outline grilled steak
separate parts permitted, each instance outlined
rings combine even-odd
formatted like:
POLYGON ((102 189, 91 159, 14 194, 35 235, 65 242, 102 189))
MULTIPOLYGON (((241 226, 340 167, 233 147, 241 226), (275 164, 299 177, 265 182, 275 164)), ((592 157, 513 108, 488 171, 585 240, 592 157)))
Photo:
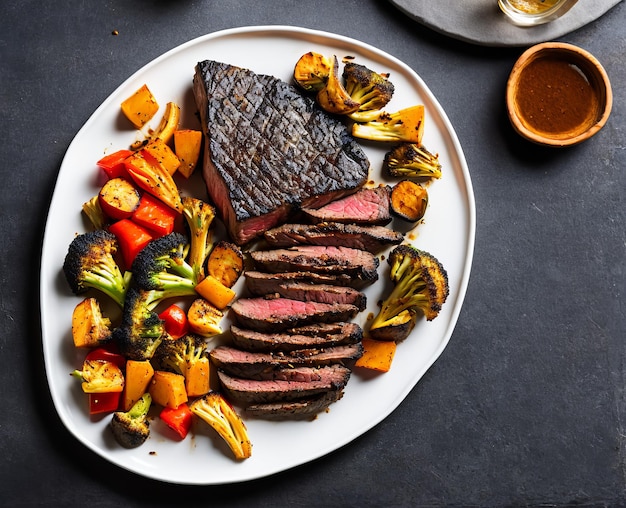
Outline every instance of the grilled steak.
POLYGON ((327 322, 346 321, 352 319, 358 312, 358 308, 349 304, 331 304, 315 302, 305 302, 284 298, 271 298, 257 297, 255 298, 241 298, 235 301, 231 306, 236 322, 243 327, 259 331, 278 331, 293 327, 316 322, 327 322))
POLYGON ((259 251, 251 251, 251 256, 257 268, 272 272, 307 271, 333 275, 340 273, 351 275, 367 282, 374 282, 378 277, 377 271, 379 264, 378 259, 371 253, 366 251, 344 247, 303 245, 292 247, 288 249, 279 249, 259 251))
POLYGON ((252 270, 247 270, 243 273, 246 279, 246 285, 264 284, 266 280, 274 283, 287 282, 303 282, 335 285, 342 286, 359 287, 363 285, 361 281, 347 274, 323 274, 319 273, 302 271, 269 273, 252 270))
POLYGON ((247 415, 268 420, 281 420, 312 419, 316 414, 325 410, 334 402, 340 399, 343 395, 343 390, 332 390, 319 395, 291 401, 260 404, 254 404, 247 407, 245 411, 247 415))
POLYGON ((205 136, 205 152, 203 174, 210 196, 235 243, 245 244, 268 229, 286 220, 292 211, 300 207, 318 207, 359 189, 367 181, 369 164, 364 152, 351 136, 343 123, 322 111, 311 98, 305 97, 294 87, 274 77, 255 73, 246 69, 210 60, 197 63, 193 89, 205 136))
POLYGON ((222 387, 230 399, 244 407, 253 404, 257 404, 295 400, 332 391, 342 391, 349 379, 351 372, 348 368, 338 365, 333 365, 320 370, 320 379, 303 381, 267 380, 256 380, 233 377, 221 371, 218 371, 218 378, 222 387))
POLYGON ((388 224, 392 218, 390 212, 390 196, 391 188, 387 186, 381 186, 374 188, 363 188, 355 193, 333 201, 326 205, 319 207, 304 207, 302 212, 313 222, 334 222, 358 224, 383 225, 388 224))
POLYGON ((233 376, 252 379, 267 379, 272 378, 271 372, 286 368, 303 367, 318 367, 339 364, 346 366, 352 366, 356 360, 362 356, 363 348, 361 343, 337 346, 320 349, 301 349, 292 351, 263 353, 259 352, 251 352, 224 345, 214 348, 210 354, 211 360, 216 367, 233 376))
POLYGON ((263 333, 241 328, 235 325, 231 325, 231 334, 234 345, 238 348, 253 352, 291 351, 299 349, 326 348, 334 346, 352 344, 360 342, 363 335, 363 330, 358 324, 349 322, 341 322, 329 324, 321 323, 287 330, 283 333, 263 333))
POLYGON ((323 222, 316 224, 285 224, 271 229, 265 232, 264 237, 268 244, 273 247, 289 247, 297 245, 322 245, 341 246, 365 250, 376 253, 391 245, 396 245, 402 243, 404 237, 401 233, 382 226, 364 226, 353 224, 346 224, 334 222, 323 222))
POLYGON ((272 294, 276 294, 282 297, 302 301, 309 301, 327 303, 342 303, 355 305, 360 312, 366 308, 366 298, 365 294, 353 288, 326 284, 314 284, 303 282, 281 282, 275 279, 266 279, 262 281, 251 279, 246 279, 247 288, 254 295, 260 296, 272 294))

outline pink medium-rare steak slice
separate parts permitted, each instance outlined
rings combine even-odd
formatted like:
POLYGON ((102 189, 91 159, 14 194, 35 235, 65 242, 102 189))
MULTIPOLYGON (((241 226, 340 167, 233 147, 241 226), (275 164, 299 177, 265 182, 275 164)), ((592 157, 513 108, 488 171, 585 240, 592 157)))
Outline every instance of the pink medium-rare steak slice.
POLYGON ((274 272, 263 272, 255 270, 246 270, 244 273, 246 279, 246 283, 255 284, 263 284, 265 280, 274 281, 275 283, 282 282, 303 282, 353 287, 362 286, 361 281, 348 274, 343 273, 331 274, 324 274, 306 271, 284 272, 272 273, 274 272))
POLYGON ((246 407, 246 415, 267 420, 295 420, 312 419, 319 413, 326 410, 332 403, 338 401, 343 395, 343 390, 331 390, 331 391, 313 396, 290 401, 282 401, 260 404, 253 404, 246 407))
POLYGON ((246 69, 210 60, 197 63, 194 79, 194 93, 205 136, 205 152, 203 173, 210 198, 216 206, 234 242, 245 245, 268 229, 286 220, 293 210, 302 207, 319 207, 337 198, 358 190, 367 181, 369 165, 366 155, 350 134, 343 123, 322 111, 311 98, 303 96, 295 87, 272 76, 258 74, 246 69))

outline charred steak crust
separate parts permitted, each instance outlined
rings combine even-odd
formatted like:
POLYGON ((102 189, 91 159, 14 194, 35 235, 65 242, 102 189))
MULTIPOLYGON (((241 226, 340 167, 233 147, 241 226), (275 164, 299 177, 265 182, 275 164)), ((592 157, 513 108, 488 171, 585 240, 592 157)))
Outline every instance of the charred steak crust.
POLYGON ((274 77, 255 73, 250 70, 210 60, 197 63, 194 78, 194 93, 206 140, 203 172, 209 195, 216 206, 234 242, 245 244, 287 218, 293 210, 302 207, 318 207, 361 188, 368 179, 369 163, 363 150, 352 137, 343 123, 322 111, 312 99, 304 96, 293 86, 274 77))
POLYGON ((313 396, 290 401, 283 401, 261 404, 252 404, 245 409, 246 415, 267 420, 297 420, 312 419, 319 413, 325 410, 334 402, 340 399, 343 395, 343 390, 330 390, 325 393, 313 396))

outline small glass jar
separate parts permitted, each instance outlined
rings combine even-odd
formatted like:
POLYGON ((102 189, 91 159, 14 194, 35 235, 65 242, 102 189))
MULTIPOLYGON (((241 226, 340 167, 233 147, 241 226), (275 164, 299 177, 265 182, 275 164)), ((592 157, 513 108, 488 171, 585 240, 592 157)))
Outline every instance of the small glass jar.
POLYGON ((571 9, 578 0, 498 0, 499 8, 506 14, 510 21, 519 26, 532 26, 546 23, 554 20, 561 16, 571 9))

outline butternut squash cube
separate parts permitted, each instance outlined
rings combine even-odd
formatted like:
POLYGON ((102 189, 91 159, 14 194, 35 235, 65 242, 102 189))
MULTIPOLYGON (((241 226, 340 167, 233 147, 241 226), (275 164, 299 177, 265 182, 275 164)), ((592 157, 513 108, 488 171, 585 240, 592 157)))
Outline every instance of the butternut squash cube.
POLYGON ((144 154, 147 154, 147 158, 158 164, 171 175, 174 174, 181 164, 180 160, 168 145, 162 140, 162 139, 158 138, 149 142, 143 149, 144 154))
POLYGON ((178 172, 187 178, 192 174, 196 167, 200 157, 202 140, 202 132, 197 130, 183 129, 174 132, 174 146, 175 152, 181 163, 178 172))
POLYGON ((220 310, 224 310, 237 294, 231 289, 223 284, 216 278, 211 275, 207 275, 201 282, 196 285, 195 291, 211 304, 220 310))
POLYGON ((363 355, 356 361, 355 366, 377 371, 380 372, 389 372, 396 350, 396 342, 392 341, 381 341, 368 338, 363 338, 362 343, 364 350, 363 355))
POLYGON ((122 403, 124 411, 129 411, 132 406, 147 392, 154 372, 154 370, 149 360, 140 361, 132 360, 127 360, 126 365, 126 371, 125 386, 122 403))
POLYGON ((187 402, 188 398, 185 386, 185 378, 180 374, 164 371, 156 370, 153 375, 150 384, 149 392, 152 398, 155 403, 164 407, 176 408, 181 404, 187 402))
POLYGON ((208 357, 202 357, 196 361, 189 364, 189 365, 185 372, 185 384, 188 397, 195 397, 204 395, 210 391, 210 363, 208 357))
POLYGON ((145 84, 136 91, 136 92, 121 103, 121 109, 124 114, 136 128, 140 129, 155 115, 159 108, 157 101, 145 84))
POLYGON ((95 347, 107 341, 111 337, 110 320, 102 315, 98 301, 94 298, 86 298, 74 308, 72 319, 72 336, 75 347, 80 348, 86 348, 95 347))

